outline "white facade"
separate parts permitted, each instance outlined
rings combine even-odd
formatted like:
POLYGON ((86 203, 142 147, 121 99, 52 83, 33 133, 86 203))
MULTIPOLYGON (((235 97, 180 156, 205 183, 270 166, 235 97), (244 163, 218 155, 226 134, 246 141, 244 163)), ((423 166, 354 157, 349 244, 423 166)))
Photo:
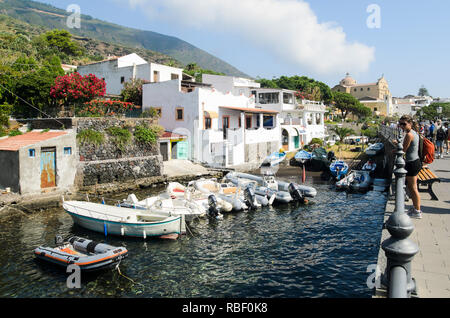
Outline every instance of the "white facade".
POLYGON ((259 83, 254 82, 253 80, 226 76, 204 74, 202 78, 203 83, 211 84, 219 90, 239 96, 247 96, 255 102, 255 108, 270 109, 280 112, 282 147, 288 151, 294 151, 309 143, 314 138, 319 138, 324 139, 326 135, 325 130, 324 115, 326 111, 325 105, 321 102, 302 100, 299 104, 295 96, 295 91, 283 89, 261 88, 259 83))
POLYGON ((280 142, 280 125, 277 111, 255 109, 254 101, 246 96, 236 96, 230 93, 223 93, 211 87, 197 87, 191 92, 185 92, 180 89, 178 80, 157 83, 151 83, 143 85, 143 111, 147 110, 152 107, 160 111, 160 118, 159 122, 167 131, 186 136, 189 146, 189 159, 210 164, 215 163, 226 166, 232 166, 260 160, 262 161, 271 151, 279 148, 280 142), (266 144, 265 148, 259 144, 266 144), (253 151, 254 146, 257 150, 253 151))
POLYGON ((78 72, 83 76, 90 74, 94 74, 99 78, 103 78, 106 83, 106 94, 119 95, 123 88, 124 83, 134 79, 142 79, 149 82, 153 82, 166 81, 174 79, 182 80, 182 69, 167 66, 153 63, 149 63, 134 53, 129 55, 95 63, 84 65, 78 67, 78 72))

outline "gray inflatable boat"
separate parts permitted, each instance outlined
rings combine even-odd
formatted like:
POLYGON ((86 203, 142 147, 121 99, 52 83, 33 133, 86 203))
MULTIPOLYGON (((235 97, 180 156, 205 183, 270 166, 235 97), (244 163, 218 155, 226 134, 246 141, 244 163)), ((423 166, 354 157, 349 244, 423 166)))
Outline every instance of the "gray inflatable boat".
POLYGON ((67 241, 65 243, 59 235, 55 239, 56 247, 48 247, 40 246, 34 250, 34 254, 38 259, 65 267, 72 264, 78 265, 82 271, 94 271, 113 267, 128 256, 128 250, 124 247, 117 247, 78 237, 72 237, 67 241))

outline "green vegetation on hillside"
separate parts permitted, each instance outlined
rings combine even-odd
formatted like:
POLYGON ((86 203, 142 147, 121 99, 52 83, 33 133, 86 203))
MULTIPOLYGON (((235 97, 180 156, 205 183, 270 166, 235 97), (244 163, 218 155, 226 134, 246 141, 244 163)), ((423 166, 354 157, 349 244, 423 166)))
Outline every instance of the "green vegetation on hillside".
MULTIPOLYGON (((166 64, 170 61, 166 56, 170 56, 172 61, 180 61, 182 66, 193 62, 198 64, 202 69, 214 70, 228 75, 249 77, 229 64, 210 54, 188 43, 177 38, 153 32, 134 29, 99 20, 87 15, 81 15, 81 28, 68 29, 66 25, 67 17, 71 14, 62 9, 56 8, 50 5, 28 0, 4 0, 0 2, 0 12, 7 14, 9 16, 34 25, 42 26, 48 29, 58 29, 65 28, 74 35, 76 40, 83 42, 86 37, 91 43, 93 38, 103 45, 105 50, 108 49, 109 43, 119 44, 124 47, 120 55, 125 55, 131 53, 125 53, 126 47, 130 47, 138 54, 147 60, 153 61, 162 64, 166 64), (143 54, 147 50, 153 51, 153 59, 143 54), (162 62, 164 54, 166 57, 166 62, 162 62)), ((93 55, 89 49, 94 48, 89 43, 85 43, 84 47, 93 55)))

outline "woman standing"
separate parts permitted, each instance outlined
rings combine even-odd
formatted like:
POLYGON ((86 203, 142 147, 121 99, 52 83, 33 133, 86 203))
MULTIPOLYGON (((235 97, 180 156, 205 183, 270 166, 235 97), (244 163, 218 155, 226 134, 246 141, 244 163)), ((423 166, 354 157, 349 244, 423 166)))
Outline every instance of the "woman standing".
POLYGON ((419 156, 419 142, 418 125, 411 116, 407 115, 401 117, 399 123, 400 128, 404 131, 405 135, 403 146, 403 150, 406 154, 406 162, 405 169, 407 170, 406 179, 409 195, 413 202, 413 206, 409 209, 408 213, 409 217, 421 219, 422 217, 420 196, 417 185, 417 178, 418 174, 422 168, 422 163, 419 156))

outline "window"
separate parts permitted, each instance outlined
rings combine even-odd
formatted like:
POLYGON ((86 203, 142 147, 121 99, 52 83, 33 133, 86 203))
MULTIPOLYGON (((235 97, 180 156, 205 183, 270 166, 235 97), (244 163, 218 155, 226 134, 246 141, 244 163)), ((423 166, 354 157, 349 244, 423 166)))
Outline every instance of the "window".
POLYGON ((226 127, 228 129, 230 125, 230 116, 223 116, 222 119, 222 126, 225 130, 226 127))
POLYGON ((363 88, 361 88, 361 91, 363 91, 363 88))
POLYGON ((250 115, 248 116, 246 116, 246 124, 245 128, 248 129, 250 129, 252 125, 252 116, 250 115))
POLYGON ((260 93, 258 97, 260 105, 261 104, 278 104, 279 102, 279 93, 260 93))
POLYGON ((209 117, 205 117, 205 129, 211 129, 212 125, 212 119, 209 117))
POLYGON ((72 147, 64 147, 64 155, 71 155, 72 153, 72 147))
POLYGON ((177 74, 173 74, 172 72, 171 76, 171 80, 179 79, 179 75, 177 74))
POLYGON ((159 73, 158 71, 154 71, 153 74, 153 82, 159 82, 159 73))
POLYGON ((283 93, 283 103, 286 104, 291 104, 295 103, 293 101, 293 94, 285 93, 283 93))
POLYGON ((184 108, 176 108, 176 115, 175 117, 176 121, 183 121, 184 119, 184 108))
POLYGON ((370 88, 367 88, 368 91, 370 91, 370 88))
POLYGON ((125 82, 125 78, 123 75, 121 78, 121 83, 124 83, 125 82))
POLYGON ((274 116, 264 116, 263 119, 263 127, 267 127, 269 128, 274 126, 274 116))
POLYGON ((31 158, 36 156, 35 149, 29 149, 29 157, 31 158))

